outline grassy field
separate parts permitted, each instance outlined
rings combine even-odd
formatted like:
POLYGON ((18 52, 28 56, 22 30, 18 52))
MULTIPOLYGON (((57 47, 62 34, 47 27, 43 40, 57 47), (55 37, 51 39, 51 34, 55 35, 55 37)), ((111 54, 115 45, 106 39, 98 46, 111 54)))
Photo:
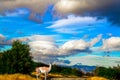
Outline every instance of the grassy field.
POLYGON ((36 80, 36 78, 34 78, 28 75, 20 74, 11 74, 7 75, 9 74, 3 74, 5 75, 0 75, 0 80, 36 80))
POLYGON ((82 78, 76 77, 78 78, 52 78, 49 80, 109 80, 101 77, 96 77, 84 78, 80 77, 82 78))
POLYGON ((90 78, 86 79, 88 80, 108 80, 108 79, 101 77, 92 77, 90 78))
MULTIPOLYGON (((61 75, 53 74, 49 74, 48 77, 49 80, 74 80, 72 79, 77 80, 109 80, 101 77, 94 77, 86 78, 72 77, 71 78, 69 77, 70 78, 64 77, 61 75), (54 77, 55 77, 55 78, 54 79, 54 77)), ((5 75, 0 75, 0 80, 36 80, 36 78, 34 77, 28 76, 30 75, 20 74, 3 74, 5 75)), ((39 80, 44 80, 44 75, 41 75, 41 79, 40 77, 39 80)))

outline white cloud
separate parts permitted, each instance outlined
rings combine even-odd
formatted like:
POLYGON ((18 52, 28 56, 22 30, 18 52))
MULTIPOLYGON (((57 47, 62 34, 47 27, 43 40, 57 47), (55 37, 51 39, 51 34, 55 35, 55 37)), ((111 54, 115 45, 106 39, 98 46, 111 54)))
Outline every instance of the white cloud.
POLYGON ((45 57, 46 58, 48 59, 48 57, 50 61, 58 60, 57 59, 58 57, 62 57, 71 55, 80 53, 81 52, 87 52, 91 50, 88 48, 92 47, 93 47, 93 45, 98 42, 95 40, 94 44, 92 44, 92 46, 91 47, 91 42, 93 42, 94 40, 94 39, 98 39, 99 42, 100 36, 97 37, 92 39, 92 40, 88 42, 85 41, 81 39, 79 40, 75 40, 69 41, 64 44, 61 46, 59 46, 55 43, 54 38, 46 35, 47 36, 43 35, 34 35, 32 36, 24 37, 23 39, 21 38, 16 38, 22 41, 27 41, 28 39, 28 45, 29 45, 31 49, 30 53, 31 52, 33 57, 35 61, 43 61, 47 62, 46 61, 45 57), (54 57, 54 60, 53 59, 52 57, 54 57))
POLYGON ((6 42, 6 37, 2 34, 0 34, 0 45, 4 45, 9 43, 6 42))
POLYGON ((63 55, 68 54, 66 55, 71 54, 75 53, 76 55, 76 53, 85 52, 91 52, 90 48, 94 46, 97 42, 99 42, 102 37, 102 35, 98 35, 98 36, 92 39, 90 40, 92 41, 87 42, 81 39, 79 40, 72 40, 67 42, 60 47, 60 54, 64 54, 63 53, 65 54, 63 55))
POLYGON ((0 35, 0 42, 4 41, 5 40, 5 36, 1 34, 0 35))
POLYGON ((104 39, 103 40, 103 44, 101 48, 101 50, 110 51, 117 51, 115 50, 120 51, 120 37, 110 37, 112 38, 104 39))
POLYGON ((30 47, 34 53, 39 53, 41 55, 47 55, 45 56, 50 55, 56 55, 57 53, 58 48, 57 47, 55 44, 55 43, 47 41, 31 41, 33 42, 29 42, 30 47))
MULTIPOLYGON (((7 43, 12 44, 13 41, 15 40, 19 40, 23 42, 27 42, 30 47, 33 58, 34 61, 40 61, 49 63, 50 62, 48 61, 53 62, 58 60, 58 57, 63 57, 75 54, 79 54, 78 53, 91 51, 91 49, 90 51, 91 47, 95 46, 93 45, 95 44, 100 40, 101 36, 102 35, 99 35, 96 37, 92 39, 90 40, 92 41, 87 41, 87 42, 81 39, 79 40, 73 40, 65 42, 62 46, 58 46, 55 42, 53 37, 46 35, 34 35, 30 36, 22 37, 12 39, 8 41, 7 42, 7 43)), ((3 37, 2 34, 1 37, 3 37)))
POLYGON ((21 37, 17 38, 14 38, 8 41, 12 43, 14 41, 18 40, 22 42, 28 42, 30 40, 26 37, 21 37))
MULTIPOLYGON (((111 66, 117 66, 117 64, 120 64, 119 62, 120 60, 118 57, 108 57, 92 56, 75 57, 73 57, 69 58, 69 62, 70 62, 69 64, 63 63, 65 62, 58 59, 58 58, 67 56, 80 53, 84 51, 85 52, 92 50, 92 49, 97 42, 101 39, 102 35, 101 34, 99 35, 98 36, 94 38, 89 41, 85 41, 81 39, 79 40, 74 40, 68 41, 61 46, 56 46, 58 45, 54 42, 54 38, 47 35, 46 36, 44 35, 37 35, 29 36, 21 38, 16 38, 20 40, 20 41, 24 41, 26 42, 27 40, 29 45, 31 49, 30 53, 31 51, 33 58, 34 61, 38 62, 42 62, 47 63, 52 62, 56 64, 67 65, 73 65, 78 63, 82 63, 84 65, 96 65, 108 67, 111 66)), ((111 37, 111 38, 104 40, 104 42, 102 48, 104 50, 105 50, 109 47, 112 50, 116 50, 120 49, 120 38, 118 37, 111 37)), ((5 39, 5 35, 4 37, 1 33, 0 38, 1 41, 5 39)), ((15 40, 17 39, 13 39, 10 41, 15 40)), ((66 57, 65 60, 67 60, 66 57)))
POLYGON ((54 39, 54 38, 48 35, 31 35, 33 36, 28 36, 24 37, 14 38, 10 40, 9 39, 9 43, 11 43, 16 40, 22 41, 23 42, 27 42, 30 47, 31 50, 30 50, 32 57, 33 55, 33 60, 37 62, 42 62, 47 63, 52 62, 58 59, 54 56, 58 56, 58 51, 59 49, 57 45, 55 44, 54 39))
POLYGON ((89 44, 83 40, 73 40, 69 41, 62 45, 64 46, 60 47, 63 49, 68 49, 69 50, 74 49, 78 50, 76 49, 83 50, 84 50, 89 47, 89 44))
POLYGON ((33 35, 31 36, 27 36, 23 37, 13 38, 10 40, 8 41, 12 42, 16 40, 18 40, 22 42, 26 42, 35 41, 47 41, 54 42, 54 41, 53 37, 46 35, 33 35))
POLYGON ((77 54, 83 52, 91 52, 89 48, 89 43, 81 39, 82 40, 72 40, 65 43, 59 48, 59 54, 65 56, 67 56, 77 54))
POLYGON ((38 40, 43 41, 47 41, 54 42, 54 41, 53 37, 46 35, 33 35, 29 37, 28 36, 29 40, 34 41, 40 41, 38 40))
POLYGON ((48 63, 52 63, 58 61, 57 57, 58 59, 58 57, 53 56, 55 57, 46 55, 42 55, 39 53, 32 53, 33 59, 35 62, 39 62, 48 63))
POLYGON ((14 38, 8 41, 12 42, 16 40, 18 40, 22 42, 28 42, 28 44, 30 47, 32 52, 35 53, 39 53, 41 55, 50 55, 54 54, 55 55, 54 53, 56 53, 55 49, 56 50, 57 50, 57 46, 54 41, 54 38, 50 36, 46 35, 31 35, 33 36, 28 36, 24 37, 14 38))
POLYGON ((58 46, 55 44, 54 39, 53 37, 45 35, 32 35, 34 36, 30 36, 27 38, 31 41, 28 42, 29 47, 30 45, 32 56, 33 56, 33 60, 39 62, 49 63, 55 61, 53 60, 57 60, 58 59, 54 56, 58 56, 58 46))
POLYGON ((28 14, 30 12, 26 9, 19 8, 12 11, 10 11, 8 10, 3 13, 7 16, 21 16, 19 15, 23 16, 28 14))
POLYGON ((113 34, 111 33, 107 33, 108 36, 112 37, 113 34))
MULTIPOLYGON (((71 62, 69 65, 74 65, 78 63, 81 63, 82 65, 89 65, 89 66, 104 66, 104 67, 113 67, 113 66, 117 66, 119 64, 120 65, 120 58, 119 57, 102 57, 102 56, 96 56, 96 55, 87 55, 87 56, 81 56, 81 57, 69 57, 69 58, 65 58, 65 61, 66 59, 69 59, 70 62, 71 62)), ((63 60, 64 60, 64 59, 63 60)))
POLYGON ((57 21, 53 23, 53 25, 47 27, 47 28, 51 28, 55 30, 54 31, 61 33, 71 33, 69 34, 74 33, 76 33, 78 29, 80 32, 80 28, 81 29, 89 27, 93 27, 94 26, 90 26, 88 25, 93 25, 100 24, 106 21, 104 20, 106 19, 97 20, 97 18, 95 17, 88 17, 90 16, 86 17, 83 17, 71 15, 69 15, 66 19, 62 19, 57 21))
POLYGON ((77 0, 61 0, 55 5, 55 9, 59 12, 65 13, 70 12, 74 10, 79 8, 81 6, 85 6, 79 3, 81 1, 77 0))
POLYGON ((68 19, 65 19, 59 20, 54 23, 54 25, 47 27, 49 28, 53 28, 66 27, 64 26, 68 27, 70 27, 66 25, 71 25, 76 23, 80 23, 82 25, 90 24, 91 22, 91 24, 96 22, 96 18, 94 17, 77 17, 73 15, 70 15, 66 18, 68 19))

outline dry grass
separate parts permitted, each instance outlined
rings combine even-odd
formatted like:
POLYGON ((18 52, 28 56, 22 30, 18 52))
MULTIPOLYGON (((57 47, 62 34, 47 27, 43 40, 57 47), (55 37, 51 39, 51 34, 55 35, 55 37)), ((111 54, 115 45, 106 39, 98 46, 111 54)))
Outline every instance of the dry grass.
POLYGON ((101 77, 92 77, 90 78, 86 79, 88 80, 108 80, 108 79, 101 77))
POLYGON ((36 80, 36 78, 34 78, 28 75, 20 74, 3 74, 5 75, 0 75, 0 80, 36 80))
POLYGON ((48 76, 53 77, 64 77, 62 75, 58 74, 53 74, 49 73, 48 76))
MULTIPOLYGON (((49 73, 48 76, 49 77, 56 77, 54 78, 59 77, 63 77, 63 75, 57 74, 53 74, 49 73)), ((36 72, 32 72, 32 75, 35 76, 36 76, 36 72)), ((40 78, 41 76, 43 79, 44 75, 45 74, 40 74, 40 78)))
MULTIPOLYGON (((35 80, 37 79, 28 75, 20 74, 3 74, 5 75, 0 75, 0 80, 35 80)), ((86 80, 109 80, 102 77, 91 77, 86 80)), ((54 74, 49 74, 48 77, 57 78, 64 77, 62 75, 54 74)), ((42 77, 38 79, 41 80, 45 77, 44 76, 43 74, 39 76, 42 77)), ((32 74, 35 75, 35 73, 32 74)), ((82 80, 82 79, 83 78, 79 79, 82 80)))

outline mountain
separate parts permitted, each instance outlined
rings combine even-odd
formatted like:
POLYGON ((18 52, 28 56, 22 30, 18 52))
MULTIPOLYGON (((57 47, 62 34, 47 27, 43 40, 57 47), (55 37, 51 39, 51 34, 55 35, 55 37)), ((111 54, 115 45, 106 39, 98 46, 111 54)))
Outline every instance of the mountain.
POLYGON ((71 68, 75 68, 79 69, 85 73, 88 72, 93 72, 91 71, 95 70, 96 66, 90 66, 84 65, 76 64, 72 66, 71 67, 71 68))

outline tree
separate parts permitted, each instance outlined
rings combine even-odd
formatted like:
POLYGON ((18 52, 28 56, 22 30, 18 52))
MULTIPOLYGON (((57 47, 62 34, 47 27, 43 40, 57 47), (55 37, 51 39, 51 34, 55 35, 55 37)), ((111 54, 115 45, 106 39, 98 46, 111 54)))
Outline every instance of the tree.
POLYGON ((0 67, 1 65, 0 69, 1 67, 0 72, 3 73, 11 73, 9 74, 14 73, 20 73, 27 74, 25 73, 29 74, 32 70, 33 72, 34 66, 34 61, 33 63, 32 58, 29 51, 30 51, 30 49, 28 45, 26 44, 21 44, 23 43, 19 41, 15 41, 14 43, 13 41, 12 48, 9 50, 5 51, 0 54, 2 54, 0 58, 0 67))
POLYGON ((109 68, 101 67, 97 67, 95 71, 94 70, 95 74, 95 75, 107 78, 111 80, 120 80, 120 76, 119 78, 120 72, 120 66, 118 65, 117 67, 109 68))
POLYGON ((65 66, 67 67, 63 66, 53 65, 52 68, 51 73, 60 74, 64 75, 65 76, 73 75, 78 76, 82 76, 83 75, 82 71, 81 71, 78 69, 73 68, 69 67, 65 66))

